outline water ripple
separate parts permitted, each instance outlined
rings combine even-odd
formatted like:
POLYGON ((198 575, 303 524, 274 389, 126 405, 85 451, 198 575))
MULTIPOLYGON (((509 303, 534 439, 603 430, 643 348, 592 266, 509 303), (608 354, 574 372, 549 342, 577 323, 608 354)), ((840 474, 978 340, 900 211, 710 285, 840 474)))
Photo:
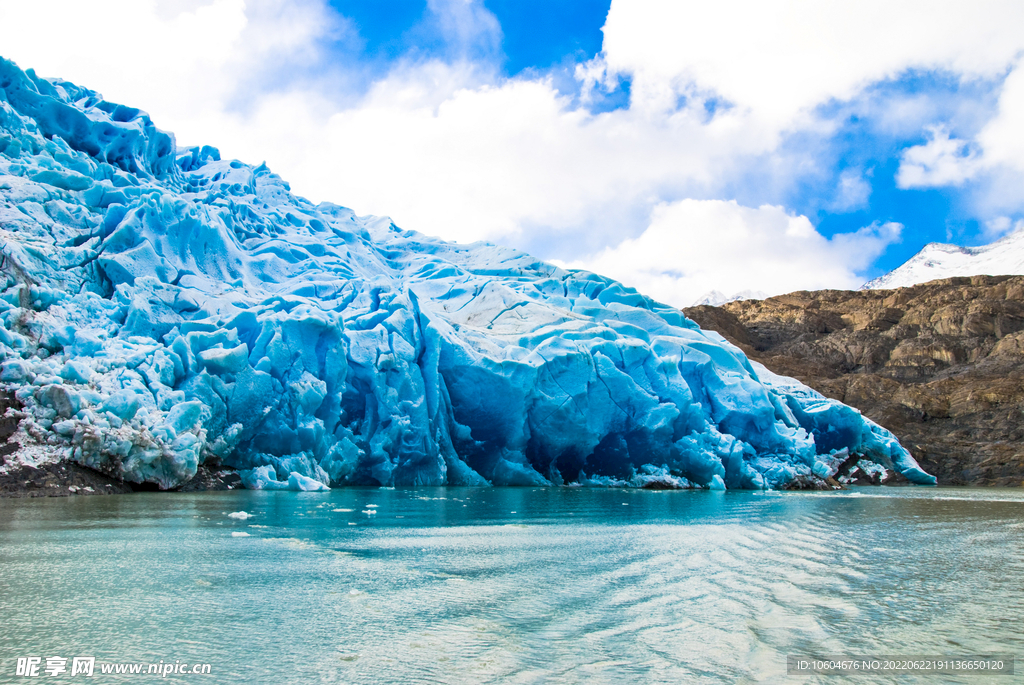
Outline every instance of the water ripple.
POLYGON ((961 654, 1023 651, 1024 526, 1019 521, 1024 492, 909 488, 847 493, 660 493, 584 490, 463 490, 453 488, 385 491, 354 489, 325 494, 251 493, 148 495, 39 502, 0 501, 0 603, 5 618, 0 644, 6 654, 93 654, 100 660, 150 662, 169 658, 212 663, 218 682, 318 682, 557 683, 800 682, 784 674, 787 653, 961 654), (250 511, 255 523, 230 519, 225 512, 250 511), (370 503, 376 505, 376 517, 359 516, 370 503))

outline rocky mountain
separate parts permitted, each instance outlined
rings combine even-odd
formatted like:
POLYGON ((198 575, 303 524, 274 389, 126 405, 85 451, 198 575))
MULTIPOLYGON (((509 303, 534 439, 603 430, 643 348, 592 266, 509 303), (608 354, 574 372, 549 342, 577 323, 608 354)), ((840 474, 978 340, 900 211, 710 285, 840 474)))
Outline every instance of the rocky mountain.
POLYGON ((1024 478, 1024 276, 977 276, 943 279, 915 286, 888 290, 799 292, 758 301, 737 301, 718 307, 704 306, 685 309, 686 314, 702 326, 717 331, 773 371, 799 379, 825 395, 855 407, 895 433, 925 469, 938 477, 940 484, 1021 485, 1024 478))
POLYGON ((865 284, 861 289, 888 289, 906 287, 943 278, 1006 274, 1017 275, 1024 274, 1024 227, 1021 227, 994 243, 978 247, 963 247, 951 244, 931 243, 898 268, 865 284))

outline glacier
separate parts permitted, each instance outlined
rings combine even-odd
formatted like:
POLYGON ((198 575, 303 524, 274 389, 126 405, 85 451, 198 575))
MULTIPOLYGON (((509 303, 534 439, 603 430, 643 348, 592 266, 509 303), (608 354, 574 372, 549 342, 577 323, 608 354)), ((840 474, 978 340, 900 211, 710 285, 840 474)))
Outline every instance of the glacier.
POLYGON ((868 459, 920 483, 935 483, 891 434, 853 409, 753 363, 718 334, 700 329, 680 312, 598 274, 560 269, 518 251, 483 243, 458 245, 397 228, 388 218, 358 216, 340 205, 306 202, 265 166, 221 159, 215 147, 178 148, 172 135, 156 128, 147 114, 65 81, 43 79, 0 58, 0 382, 22 402, 21 439, 122 480, 172 489, 192 479, 200 465, 232 466, 250 488, 315 490, 344 485, 670 485, 674 487, 777 488, 801 477, 828 478, 846 458, 868 459))

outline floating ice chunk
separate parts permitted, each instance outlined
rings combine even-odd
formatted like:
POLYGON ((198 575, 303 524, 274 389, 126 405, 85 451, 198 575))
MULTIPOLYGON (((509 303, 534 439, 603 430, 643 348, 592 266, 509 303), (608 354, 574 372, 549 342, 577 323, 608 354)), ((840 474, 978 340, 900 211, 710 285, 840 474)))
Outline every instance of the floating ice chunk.
POLYGON ((303 491, 326 491, 330 489, 328 486, 321 482, 296 472, 290 472, 288 480, 289 489, 303 491))
POLYGON ((254 516, 253 514, 248 513, 244 511, 240 511, 236 512, 228 513, 228 517, 234 519, 245 520, 254 516))
POLYGON ((232 537, 249 537, 250 535, 249 533, 242 531, 233 531, 231 534, 232 537))
POLYGON ((251 489, 280 490, 307 491, 322 491, 329 490, 329 487, 318 481, 293 471, 288 476, 286 480, 282 481, 277 480, 274 467, 269 465, 239 472, 244 485, 251 489))
POLYGON ((243 470, 239 472, 240 477, 243 483, 247 488, 259 490, 265 489, 270 490, 282 490, 287 489, 287 482, 282 482, 277 480, 275 471, 272 466, 263 466, 254 468, 250 470, 243 470))

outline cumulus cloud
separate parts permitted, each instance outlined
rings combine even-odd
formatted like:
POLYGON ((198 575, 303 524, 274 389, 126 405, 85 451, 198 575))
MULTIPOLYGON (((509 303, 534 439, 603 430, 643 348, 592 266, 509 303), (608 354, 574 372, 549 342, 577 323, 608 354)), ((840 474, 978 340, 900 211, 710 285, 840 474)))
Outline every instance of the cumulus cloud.
POLYGON ((984 127, 976 139, 983 149, 986 163, 994 165, 1005 165, 1017 170, 1024 170, 1024 103, 1024 66, 1018 64, 1007 77, 1000 94, 998 115, 984 127))
POLYGON ((457 89, 441 103, 414 95, 428 72, 437 80, 452 78, 453 68, 435 63, 415 68, 377 84, 359 107, 335 114, 325 123, 323 143, 333 152, 328 163, 311 159, 288 173, 317 197, 356 197, 363 212, 388 213, 417 229, 459 240, 519 238, 524 226, 543 226, 547 232, 586 230, 603 240, 631 229, 605 219, 617 216, 617 207, 648 204, 658 192, 678 194, 718 183, 715 177, 744 157, 766 152, 761 133, 726 115, 709 124, 686 110, 653 123, 629 109, 596 114, 577 108, 547 80, 514 79, 500 85, 457 89))
POLYGON ((998 235, 1011 219, 1004 214, 1024 212, 1024 67, 1017 63, 1002 83, 996 114, 973 136, 965 139, 953 137, 944 125, 925 126, 926 143, 908 148, 902 152, 897 181, 900 188, 938 188, 962 185, 969 181, 975 181, 974 196, 975 209, 983 219, 983 234, 987 237, 998 235))
POLYGON ((968 141, 951 138, 949 132, 939 125, 927 128, 928 142, 923 145, 914 146, 904 150, 896 178, 898 186, 902 188, 921 188, 959 185, 974 176, 980 168, 980 160, 977 152, 971 149, 968 141))
POLYGON ((770 296, 805 289, 860 287, 866 279, 859 274, 892 243, 900 239, 902 225, 895 223, 868 226, 852 233, 840 234, 826 240, 805 216, 793 215, 780 206, 745 207, 735 202, 687 200, 659 204, 652 213, 649 227, 637 238, 624 241, 587 258, 564 263, 563 267, 585 269, 611 276, 663 302, 681 307, 692 304, 713 289, 729 295, 742 291, 762 291, 770 296))
MULTIPOLYGON (((352 29, 321 0, 91 0, 87 3, 62 0, 35 0, 30 3, 0 0, 0 54, 43 76, 60 77, 100 91, 108 99, 149 110, 158 125, 177 134, 179 141, 213 144, 248 112, 241 110, 255 95, 289 95, 268 89, 268 81, 281 78, 282 70, 294 77, 305 66, 325 63, 329 42, 342 40, 352 29)), ((239 151, 249 153, 259 147, 256 140, 239 151)))
POLYGON ((899 75, 909 69, 939 69, 967 77, 1000 75, 1023 47, 1024 4, 1011 0, 979 2, 948 0, 914 0, 896 3, 885 0, 723 0, 716 2, 667 2, 663 0, 614 0, 605 27, 604 60, 610 72, 632 74, 636 103, 655 110, 673 106, 677 96, 708 91, 780 127, 792 126, 819 104, 852 98, 868 84, 899 75))
POLYGON ((986 181, 978 191, 979 213, 991 215, 1015 214, 1019 216, 1024 210, 1024 65, 1018 64, 1007 78, 1000 94, 998 114, 982 129, 976 138, 976 142, 982 151, 980 163, 985 171, 986 181))

